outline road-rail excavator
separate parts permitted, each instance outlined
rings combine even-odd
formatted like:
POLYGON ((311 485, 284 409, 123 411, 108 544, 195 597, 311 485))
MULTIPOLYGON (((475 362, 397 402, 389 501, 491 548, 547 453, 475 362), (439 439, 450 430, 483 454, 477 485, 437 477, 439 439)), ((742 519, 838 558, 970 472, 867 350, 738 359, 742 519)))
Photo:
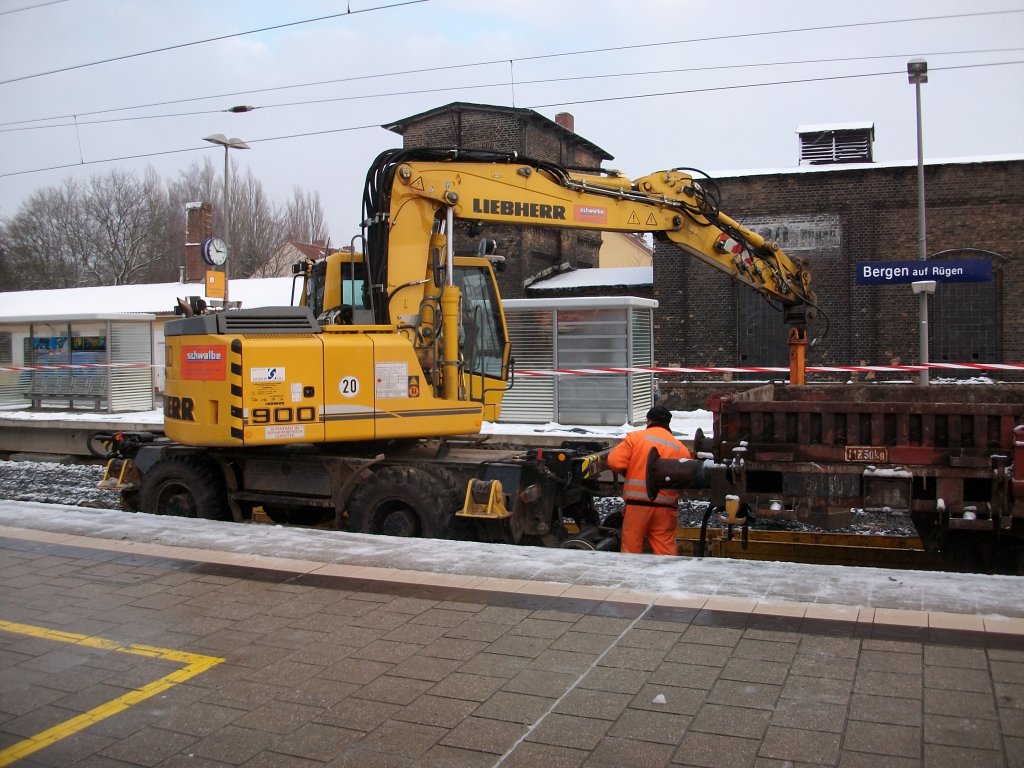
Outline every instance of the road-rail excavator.
POLYGON ((383 152, 368 171, 363 201, 363 248, 296 265, 302 296, 300 305, 212 312, 166 323, 165 439, 136 434, 117 437, 105 483, 121 490, 126 503, 147 512, 244 521, 260 510, 276 522, 327 523, 352 531, 558 545, 565 539, 565 521, 598 526, 593 507, 606 447, 597 444, 495 451, 474 441, 484 421, 498 421, 503 393, 514 379, 514 366, 494 270, 501 260, 486 239, 476 256, 454 254, 456 222, 650 233, 746 285, 780 307, 789 325, 791 383, 802 384, 807 328, 816 308, 809 270, 773 244, 719 211, 712 183, 679 168, 630 179, 615 171, 579 171, 513 154, 471 150, 411 149, 383 152))

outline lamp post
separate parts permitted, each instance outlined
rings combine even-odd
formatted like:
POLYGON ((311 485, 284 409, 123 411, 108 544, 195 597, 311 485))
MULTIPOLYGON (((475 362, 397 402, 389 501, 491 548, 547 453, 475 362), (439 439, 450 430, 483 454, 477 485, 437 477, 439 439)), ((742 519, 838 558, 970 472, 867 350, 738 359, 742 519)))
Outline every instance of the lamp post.
MULTIPOLYGON (((921 106, 921 84, 927 83, 927 62, 922 59, 912 59, 907 63, 908 82, 915 86, 916 100, 917 153, 918 230, 919 259, 923 261, 927 260, 923 151, 923 140, 921 106)), ((928 314, 928 290, 920 290, 919 295, 920 310, 919 331, 919 361, 922 366, 920 374, 920 382, 923 386, 929 384, 928 314)))
POLYGON ((229 297, 229 279, 231 248, 230 236, 231 228, 231 214, 229 192, 230 188, 229 177, 230 164, 229 159, 229 149, 250 149, 249 145, 237 138, 228 139, 224 134, 214 134, 203 138, 206 141, 224 147, 224 189, 223 193, 224 225, 224 238, 228 251, 228 257, 224 264, 224 307, 227 308, 229 297))

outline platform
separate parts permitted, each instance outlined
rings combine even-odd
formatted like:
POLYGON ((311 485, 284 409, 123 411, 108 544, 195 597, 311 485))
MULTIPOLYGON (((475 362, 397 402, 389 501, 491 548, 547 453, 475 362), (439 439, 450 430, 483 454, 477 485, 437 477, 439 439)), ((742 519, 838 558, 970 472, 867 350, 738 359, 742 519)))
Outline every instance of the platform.
POLYGON ((0 503, 0 765, 65 766, 730 766, 1018 766, 1024 764, 1024 611, 1019 578, 666 558, 380 537, 164 518, 38 504, 0 503))

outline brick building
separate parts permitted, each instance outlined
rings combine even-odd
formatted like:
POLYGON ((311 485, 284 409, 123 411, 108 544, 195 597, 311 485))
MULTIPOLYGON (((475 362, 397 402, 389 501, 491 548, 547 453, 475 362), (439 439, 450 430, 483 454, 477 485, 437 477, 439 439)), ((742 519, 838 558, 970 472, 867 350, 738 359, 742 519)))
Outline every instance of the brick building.
MULTIPOLYGON (((810 163, 792 169, 716 178, 722 211, 780 244, 789 255, 808 261, 823 317, 810 328, 809 365, 914 363, 918 360, 919 304, 909 286, 857 286, 857 263, 914 260, 918 254, 916 165, 874 164, 872 123, 801 130, 801 161, 810 163)), ((980 283, 940 283, 930 302, 931 362, 1024 362, 1024 246, 1015 234, 1024 213, 1024 162, 1024 158, 926 163, 927 251, 933 259, 991 259, 994 280, 980 283)), ((653 290, 631 285, 628 294, 658 299, 654 328, 656 364, 710 366, 787 366, 787 331, 779 314, 757 294, 670 245, 658 243, 654 255, 653 290)), ((578 168, 595 168, 613 156, 575 133, 571 115, 561 114, 552 121, 531 110, 456 102, 383 126, 403 136, 405 147, 453 147, 509 151, 578 168)), ((575 269, 597 266, 601 233, 533 227, 489 227, 484 234, 499 241, 499 252, 509 256, 508 269, 499 277, 505 299, 537 295, 537 281, 575 269)), ((478 236, 459 231, 455 240, 457 252, 474 252, 478 236)), ((587 294, 578 288, 566 288, 564 295, 587 294)), ((622 289, 597 288, 619 296, 622 289)))
MULTIPOLYGON (((827 335, 807 350, 809 365, 915 363, 919 355, 919 302, 909 286, 857 286, 857 263, 914 260, 918 254, 916 165, 859 165, 831 165, 717 179, 722 211, 779 243, 788 254, 808 261, 819 303, 827 318, 811 327, 812 338, 827 329, 827 335)), ((930 163, 925 166, 928 259, 990 259, 994 278, 992 282, 940 283, 930 301, 930 362, 1022 362, 1024 352, 1024 246, 1014 234, 1024 212, 1024 158, 930 163)), ((779 316, 760 297, 692 259, 680 259, 674 247, 661 244, 655 250, 654 296, 659 302, 655 332, 659 364, 715 365, 787 365, 786 329, 779 316)))
MULTIPOLYGON (((424 147, 476 149, 510 152, 575 168, 595 169, 613 156, 575 133, 572 116, 566 113, 559 114, 553 121, 529 109, 455 102, 382 126, 403 136, 403 148, 424 147)), ((484 232, 468 233, 468 227, 457 227, 455 247, 457 253, 475 253, 479 238, 484 235, 497 241, 499 253, 510 256, 506 270, 498 276, 503 298, 524 298, 527 287, 540 278, 579 268, 597 267, 602 233, 577 230, 562 230, 540 227, 490 226, 484 232)))

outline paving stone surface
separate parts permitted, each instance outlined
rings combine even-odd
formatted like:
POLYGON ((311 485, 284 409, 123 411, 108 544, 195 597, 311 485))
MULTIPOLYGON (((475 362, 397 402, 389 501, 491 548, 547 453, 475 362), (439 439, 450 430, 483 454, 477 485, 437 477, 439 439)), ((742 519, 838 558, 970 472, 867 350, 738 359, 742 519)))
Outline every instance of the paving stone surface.
POLYGON ((306 574, 299 572, 132 554, 0 537, 0 764, 61 768, 371 766, 469 768, 531 766, 745 767, 814 766, 893 768, 1015 767, 1024 765, 1024 642, 1021 637, 844 621, 804 621, 725 612, 306 574), (200 672, 187 671, 201 659, 213 659, 200 672))

